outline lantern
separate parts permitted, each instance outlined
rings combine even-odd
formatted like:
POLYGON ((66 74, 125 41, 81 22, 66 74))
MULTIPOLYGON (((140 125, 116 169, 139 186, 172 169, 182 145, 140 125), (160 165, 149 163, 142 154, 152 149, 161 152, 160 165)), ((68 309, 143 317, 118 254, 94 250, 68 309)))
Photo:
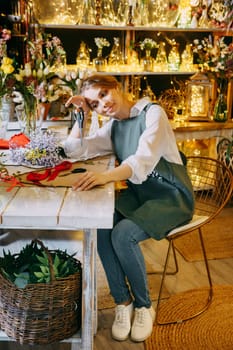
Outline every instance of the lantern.
POLYGON ((190 121, 209 121, 211 114, 211 105, 213 89, 213 85, 205 74, 198 72, 191 77, 187 85, 187 111, 188 117, 190 121))

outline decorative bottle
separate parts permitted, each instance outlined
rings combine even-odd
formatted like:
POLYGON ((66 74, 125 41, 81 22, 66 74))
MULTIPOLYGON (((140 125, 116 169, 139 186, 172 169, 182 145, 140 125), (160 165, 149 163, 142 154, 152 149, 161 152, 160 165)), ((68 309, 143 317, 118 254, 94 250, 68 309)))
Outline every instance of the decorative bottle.
POLYGON ((168 58, 168 70, 171 71, 178 71, 180 67, 180 56, 178 48, 179 48, 179 44, 175 43, 172 47, 172 48, 169 53, 168 58))
POLYGON ((218 96, 215 103, 214 108, 213 117, 214 121, 219 122, 223 122, 227 121, 228 117, 227 102, 227 89, 228 83, 227 79, 221 79, 219 85, 218 92, 218 96))
POLYGON ((159 44, 159 48, 156 57, 154 67, 156 71, 167 71, 168 67, 167 57, 165 47, 165 43, 161 41, 159 44))
POLYGON ((120 44, 120 40, 119 37, 114 37, 114 42, 113 46, 109 55, 108 63, 111 68, 116 71, 119 70, 120 66, 123 64, 124 64, 123 56, 120 44))
POLYGON ((89 66, 90 62, 90 57, 89 50, 85 42, 82 41, 80 45, 79 49, 77 53, 76 62, 79 68, 85 68, 89 66))

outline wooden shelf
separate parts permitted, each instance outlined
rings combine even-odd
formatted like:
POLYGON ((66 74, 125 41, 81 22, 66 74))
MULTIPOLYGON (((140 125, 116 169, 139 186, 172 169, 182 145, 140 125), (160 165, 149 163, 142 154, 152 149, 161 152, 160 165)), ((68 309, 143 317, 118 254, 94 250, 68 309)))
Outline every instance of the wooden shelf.
POLYGON ((221 122, 207 121, 209 122, 186 122, 182 123, 176 122, 171 121, 172 126, 174 131, 180 131, 178 132, 186 131, 184 132, 191 131, 205 131, 220 130, 233 129, 233 121, 221 122))
POLYGON ((233 121, 230 121, 221 123, 211 121, 207 122, 189 122, 179 123, 171 121, 171 123, 177 142, 192 140, 198 140, 211 139, 213 140, 212 144, 213 146, 212 153, 216 158, 216 148, 217 140, 224 137, 227 138, 231 138, 233 134, 233 121))
MULTIPOLYGON (((164 27, 142 26, 123 26, 111 25, 113 26, 107 25, 95 25, 79 24, 81 25, 75 24, 39 24, 40 27, 45 28, 70 29, 74 29, 81 30, 79 29, 96 30, 114 30, 137 31, 150 31, 161 32, 159 31, 166 32, 212 32, 221 33, 221 35, 228 34, 229 34, 233 35, 233 29, 226 30, 228 29, 224 28, 211 28, 213 27, 203 28, 199 27, 195 28, 188 28, 168 27, 164 27)), ((38 26, 38 24, 33 24, 32 22, 31 26, 38 26)))

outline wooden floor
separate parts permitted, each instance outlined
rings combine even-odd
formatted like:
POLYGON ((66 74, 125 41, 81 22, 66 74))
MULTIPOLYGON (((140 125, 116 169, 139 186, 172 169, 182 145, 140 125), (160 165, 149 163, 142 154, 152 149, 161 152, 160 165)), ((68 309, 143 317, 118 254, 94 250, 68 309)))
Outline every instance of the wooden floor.
MULTIPOLYGON (((206 285, 206 277, 203 271, 203 262, 197 262, 193 263, 187 262, 178 254, 178 259, 180 270, 176 276, 169 276, 166 281, 166 287, 170 293, 182 291, 191 288, 200 287, 206 285)), ((98 330, 94 342, 94 350, 103 350, 107 349, 112 350, 144 350, 144 343, 134 343, 129 340, 123 342, 119 342, 112 340, 110 330, 114 315, 114 309, 109 309, 107 310, 98 311, 98 330)), ((209 260, 212 278, 214 284, 227 284, 233 285, 233 258, 229 259, 209 260)), ((164 240, 159 242, 152 240, 148 240, 150 241, 144 242, 142 246, 147 263, 151 265, 158 270, 163 258, 167 242, 164 240)), ((31 347, 18 345, 12 342, 0 342, 0 350, 70 350, 71 348, 70 344, 62 343, 45 346, 35 346, 31 347)), ((231 225, 233 230, 233 207, 227 208, 229 217, 226 223, 227 225, 231 225)), ((220 231, 225 228, 219 227, 220 231)))

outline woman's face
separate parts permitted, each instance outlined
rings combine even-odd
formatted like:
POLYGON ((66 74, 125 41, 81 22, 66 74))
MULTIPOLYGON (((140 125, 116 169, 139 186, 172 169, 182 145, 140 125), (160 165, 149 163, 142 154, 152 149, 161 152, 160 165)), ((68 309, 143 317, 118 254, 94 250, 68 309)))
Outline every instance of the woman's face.
POLYGON ((108 88, 95 88, 91 87, 83 92, 83 95, 91 109, 104 116, 108 116, 109 117, 119 119, 123 119, 119 116, 121 115, 121 110, 123 106, 123 99, 122 95, 117 88, 110 89, 108 88))

